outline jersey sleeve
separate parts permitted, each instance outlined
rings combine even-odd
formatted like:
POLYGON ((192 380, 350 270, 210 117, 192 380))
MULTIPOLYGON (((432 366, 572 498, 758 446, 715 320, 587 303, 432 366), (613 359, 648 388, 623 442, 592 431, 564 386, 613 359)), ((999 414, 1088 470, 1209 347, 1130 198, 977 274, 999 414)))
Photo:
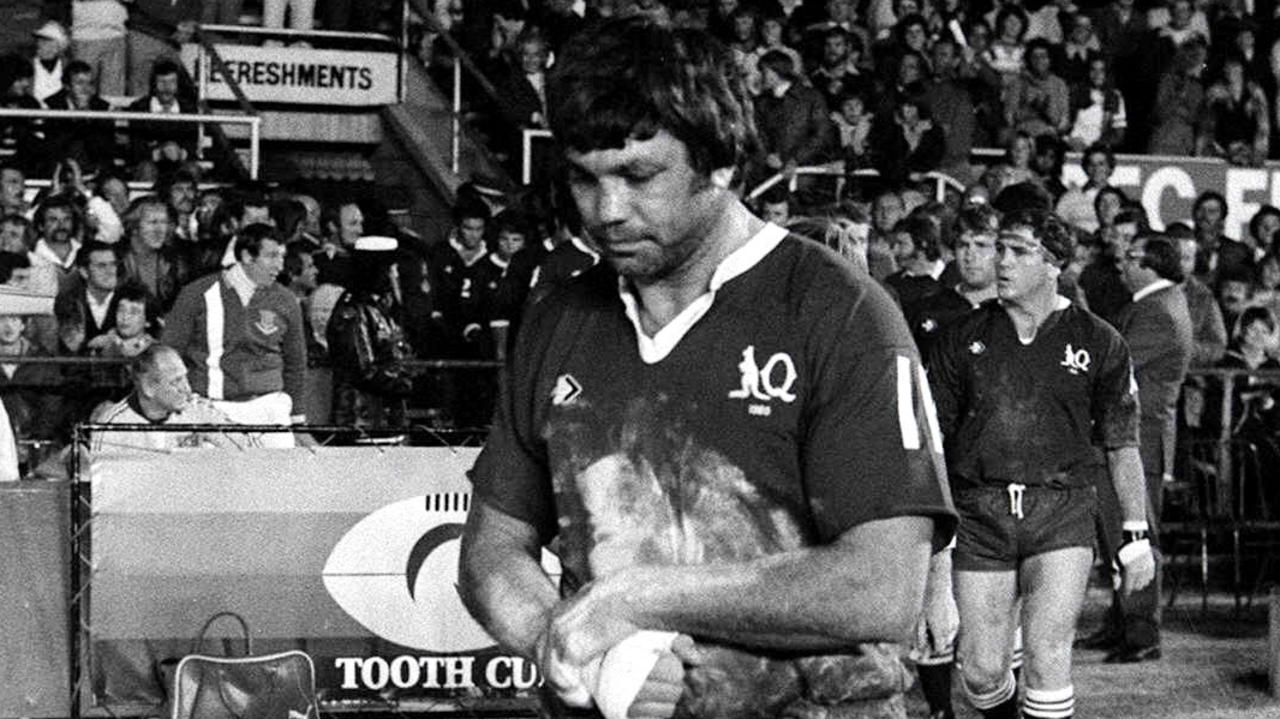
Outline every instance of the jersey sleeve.
POLYGON ((942 447, 929 386, 904 320, 887 294, 870 284, 861 299, 841 309, 829 310, 815 329, 815 341, 821 345, 814 354, 812 406, 808 408, 802 447, 802 464, 805 487, 822 542, 831 540, 855 525, 896 516, 923 515, 935 519, 935 549, 946 545, 954 532, 955 522, 942 457, 942 447))
POLYGON ((1120 334, 1109 326, 1100 325, 1104 333, 1105 350, 1099 370, 1094 377, 1091 400, 1091 411, 1093 427, 1093 442, 1107 450, 1138 445, 1139 412, 1138 397, 1138 387, 1134 376, 1130 351, 1120 334))
POLYGON ((964 380, 964 365, 965 323, 959 323, 944 329, 930 347, 925 363, 928 369, 929 384, 933 395, 940 431, 944 437, 950 436, 954 431, 959 418, 962 400, 965 395, 964 380))
POLYGON ((535 528, 544 543, 549 542, 557 532, 555 501, 545 444, 540 434, 540 419, 544 414, 539 405, 548 399, 540 396, 538 379, 547 354, 553 348, 555 323, 547 311, 549 303, 532 308, 504 373, 500 395, 486 443, 470 473, 475 498, 494 508, 535 528))

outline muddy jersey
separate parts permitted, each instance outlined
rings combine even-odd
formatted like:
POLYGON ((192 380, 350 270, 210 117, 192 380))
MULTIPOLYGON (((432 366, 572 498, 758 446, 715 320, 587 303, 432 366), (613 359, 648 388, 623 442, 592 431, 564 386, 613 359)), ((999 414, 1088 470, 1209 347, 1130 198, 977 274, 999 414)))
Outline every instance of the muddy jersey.
MULTIPOLYGON (((535 304, 525 320, 493 430, 472 474, 476 492, 487 504, 538 527, 545 542, 555 536, 570 588, 622 566, 741 561, 831 541, 858 523, 908 514, 938 517, 938 542, 946 543, 954 526, 926 386, 909 332, 891 300, 875 282, 822 248, 771 226, 722 263, 736 272, 686 312, 704 312, 674 344, 663 333, 679 330, 680 317, 652 339, 641 336, 612 272, 599 266, 535 304)), ((713 660, 691 671, 682 705, 688 715, 716 717, 775 716, 798 701, 831 704, 897 694, 906 684, 895 655, 881 645, 867 645, 847 655, 766 657, 704 644, 713 660)))
POLYGON ((1138 403, 1128 347, 1115 329, 1092 313, 1060 298, 1058 308, 1046 319, 1032 342, 1023 344, 1007 311, 998 301, 989 301, 945 331, 933 346, 928 363, 932 387, 945 440, 948 475, 955 490, 984 486, 1004 486, 1011 483, 1056 487, 1086 487, 1106 469, 1104 450, 1137 445, 1138 403))

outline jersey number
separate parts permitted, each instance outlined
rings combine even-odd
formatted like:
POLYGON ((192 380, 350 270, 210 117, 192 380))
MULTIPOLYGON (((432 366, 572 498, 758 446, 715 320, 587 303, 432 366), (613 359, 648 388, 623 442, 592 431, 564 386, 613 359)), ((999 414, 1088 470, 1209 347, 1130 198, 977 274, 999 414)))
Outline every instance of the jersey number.
POLYGON ((916 410, 917 406, 912 386, 918 386, 920 392, 919 401, 923 408, 932 446, 935 451, 941 453, 943 449, 940 428, 937 418, 937 414, 927 377, 922 366, 917 365, 913 372, 912 361, 909 357, 898 355, 896 359, 897 410, 903 448, 909 450, 919 450, 922 446, 922 439, 916 410))

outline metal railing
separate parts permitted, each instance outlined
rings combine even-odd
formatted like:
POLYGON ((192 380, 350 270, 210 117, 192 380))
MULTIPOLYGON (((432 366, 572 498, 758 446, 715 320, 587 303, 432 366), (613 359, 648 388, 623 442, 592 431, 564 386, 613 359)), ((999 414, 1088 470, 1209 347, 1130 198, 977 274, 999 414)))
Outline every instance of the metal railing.
MULTIPOLYGON (((59 120, 86 120, 102 122, 190 124, 197 126, 231 124, 248 125, 250 132, 250 165, 247 171, 251 179, 257 179, 260 166, 261 118, 256 116, 200 114, 158 114, 123 111, 95 111, 28 109, 0 109, 0 118, 59 120)), ((203 159, 203 142, 196 145, 197 156, 203 159)))

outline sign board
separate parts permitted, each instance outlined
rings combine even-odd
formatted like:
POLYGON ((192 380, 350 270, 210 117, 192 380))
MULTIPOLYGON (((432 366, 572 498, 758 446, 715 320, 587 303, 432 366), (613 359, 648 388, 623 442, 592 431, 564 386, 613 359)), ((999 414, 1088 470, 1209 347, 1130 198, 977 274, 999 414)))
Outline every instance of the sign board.
MULTIPOLYGON (((398 103, 398 57, 395 53, 297 48, 272 48, 238 45, 214 45, 228 73, 238 83, 250 102, 316 105, 370 106, 398 103)), ((185 45, 182 52, 183 61, 194 77, 200 77, 196 71, 203 73, 204 97, 210 100, 235 100, 234 96, 225 78, 213 68, 213 63, 194 45, 185 45)))
MULTIPOLYGON (((1142 203, 1155 229, 1162 229, 1168 224, 1181 221, 1190 224, 1195 197, 1206 191, 1217 191, 1225 197, 1228 207, 1228 214, 1225 221, 1225 234, 1238 239, 1247 236, 1249 221, 1262 205, 1280 206, 1280 165, 1272 163, 1260 168, 1232 166, 1221 160, 1202 158, 1123 155, 1117 157, 1117 166, 1109 182, 1142 203)), ((1077 160, 1070 160, 1063 173, 1067 184, 1084 184, 1085 178, 1077 160)))
MULTIPOLYGON (((205 619, 222 610, 243 615, 252 630, 255 654, 301 648, 315 659, 318 692, 329 706, 385 705, 385 697, 436 702, 465 699, 472 708, 488 699, 509 702, 527 697, 540 680, 535 668, 523 658, 504 654, 466 611, 456 591, 458 543, 471 495, 465 473, 474 462, 477 449, 423 448, 321 448, 315 449, 181 450, 166 454, 110 454, 94 458, 90 467, 93 494, 90 663, 94 701, 120 715, 164 700, 155 667, 186 654, 205 619)), ((223 642, 208 642, 204 652, 222 653, 223 642)), ((559 571, 549 555, 545 566, 554 575, 559 571)), ((239 653, 239 642, 225 641, 226 649, 239 653)))

